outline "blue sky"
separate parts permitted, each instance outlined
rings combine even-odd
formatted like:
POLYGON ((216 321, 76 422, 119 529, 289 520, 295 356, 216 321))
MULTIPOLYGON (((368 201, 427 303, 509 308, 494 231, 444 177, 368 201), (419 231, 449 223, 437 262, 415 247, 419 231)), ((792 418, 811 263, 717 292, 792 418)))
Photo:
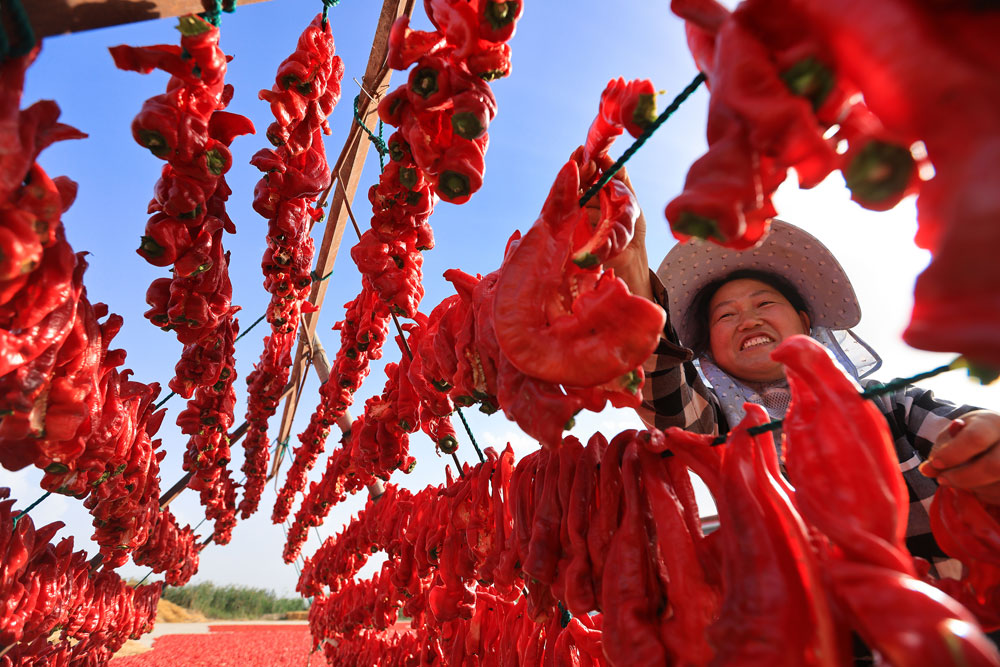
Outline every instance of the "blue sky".
MULTIPOLYGON (((500 112, 491 126, 485 185, 462 207, 440 202, 432 219, 438 246, 424 256, 425 312, 453 291, 441 275, 448 267, 484 274, 498 267, 508 236, 531 225, 558 169, 583 138, 596 112, 599 95, 610 77, 648 78, 661 90, 660 109, 695 76, 680 22, 670 14, 668 2, 529 2, 512 42, 513 75, 493 84, 500 112)), ((91 135, 87 140, 57 144, 42 154, 41 163, 51 176, 66 175, 79 183, 79 196, 63 220, 72 246, 91 253, 85 281, 91 301, 103 301, 126 319, 115 346, 128 350, 127 363, 139 381, 167 383, 182 349, 171 334, 162 332, 143 319, 146 286, 167 271, 149 265, 134 252, 147 218, 145 211, 162 163, 132 141, 129 125, 145 99, 163 91, 168 77, 160 71, 145 75, 115 70, 107 46, 177 43, 176 19, 165 19, 48 39, 28 76, 24 102, 54 98, 63 110, 62 120, 91 135)), ((810 193, 783 187, 777 205, 783 218, 807 228, 830 246, 853 278, 866 315, 859 330, 886 357, 885 378, 930 368, 948 357, 909 351, 898 339, 908 313, 913 278, 928 259, 910 243, 915 227, 912 200, 885 215, 868 213, 851 204, 836 175, 810 193)), ((323 6, 320 1, 273 0, 239 8, 222 19, 222 48, 233 57, 226 80, 236 88, 229 110, 251 117, 259 134, 237 138, 233 145, 234 166, 227 177, 234 192, 228 207, 238 231, 223 241, 232 254, 231 275, 244 329, 262 313, 270 296, 263 290, 259 262, 265 246, 265 221, 249 207, 259 172, 248 164, 250 156, 268 143, 262 134, 273 117, 256 92, 271 86, 277 64, 290 53, 301 30, 323 6)), ((647 216, 649 257, 654 267, 673 243, 661 211, 680 190, 689 164, 703 152, 707 92, 699 90, 629 163, 630 175, 647 216)), ((261 586, 291 595, 296 577, 293 568, 280 562, 283 531, 268 520, 275 490, 267 488, 258 514, 237 526, 230 546, 206 548, 196 580, 261 586)), ((326 141, 331 161, 339 153, 351 124, 351 104, 366 65, 381 2, 344 1, 329 12, 338 52, 345 62, 344 97, 330 120, 333 131, 326 141)), ((361 280, 347 253, 356 238, 347 229, 317 328, 332 358, 340 339, 330 328, 359 289, 361 280)), ((64 520, 80 546, 94 552, 88 515, 75 499, 51 497, 32 513, 38 521, 64 520)), ((522 454, 534 445, 499 413, 490 417, 466 411, 479 442, 501 448, 509 439, 522 454)), ((159 434, 168 453, 160 468, 164 490, 183 474, 180 467, 186 437, 172 424, 184 401, 174 398, 159 434)), ((435 457, 431 443, 419 433, 410 442, 419 464, 413 474, 396 480, 414 489, 443 481, 444 458, 435 457)), ((261 351, 262 324, 237 344, 237 424, 242 420, 246 377, 261 351)), ((940 393, 952 399, 992 407, 1000 406, 1000 390, 976 388, 959 376, 939 381, 940 393)), ((638 423, 629 412, 580 417, 575 433, 585 438, 597 428, 610 435, 638 423)), ((0 479, 24 505, 39 496, 36 471, 0 472, 0 479)), ((400 355, 391 342, 356 399, 354 414, 383 384, 382 365, 400 355)), ((182 523, 197 523, 203 515, 195 493, 188 491, 170 506, 182 523)), ((377 180, 378 161, 371 151, 354 209, 361 219, 368 217, 366 189, 377 180)), ((320 535, 333 535, 364 502, 359 496, 334 509, 320 535)), ((316 402, 318 383, 313 376, 307 382, 293 433, 301 432, 316 402)), ((460 455, 467 461, 475 456, 462 432, 460 455)), ((419 2, 413 27, 427 27, 419 2)), ((240 479, 241 449, 237 446, 233 466, 240 479)), ((141 576, 147 571, 127 565, 122 573, 141 576)), ((304 551, 308 555, 319 545, 314 534, 304 551)), ((393 86, 405 81, 404 74, 394 73, 393 86)))

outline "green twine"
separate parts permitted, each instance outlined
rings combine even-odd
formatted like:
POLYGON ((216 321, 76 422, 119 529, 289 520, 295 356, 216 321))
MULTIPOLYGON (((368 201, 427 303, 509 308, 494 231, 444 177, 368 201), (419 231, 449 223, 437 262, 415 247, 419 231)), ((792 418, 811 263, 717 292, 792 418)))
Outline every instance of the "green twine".
MULTIPOLYGON (((378 129, 379 133, 378 135, 379 141, 382 146, 386 146, 383 140, 383 122, 380 118, 378 125, 378 129)), ((379 155, 380 171, 384 171, 384 155, 383 151, 379 151, 379 155)))
POLYGON ((159 409, 171 398, 176 395, 176 392, 171 391, 167 396, 154 406, 154 411, 159 409))
POLYGON ((631 157, 660 126, 679 108, 681 104, 689 98, 706 79, 704 73, 699 73, 688 85, 655 120, 642 133, 614 164, 604 172, 600 179, 589 188, 580 199, 579 203, 582 208, 603 186, 609 182, 616 172, 620 170, 631 157))
POLYGON ((8 0, 0 3, 0 9, 5 3, 8 9, 14 29, 15 40, 13 45, 0 24, 0 61, 22 57, 28 54, 36 46, 36 38, 26 11, 19 0, 8 0))
POLYGON ((143 584, 153 573, 153 570, 151 570, 132 588, 137 588, 143 584))
POLYGON ((463 424, 481 463, 485 462, 484 456, 477 442, 465 417, 460 408, 456 406, 456 410, 463 424))
POLYGON ((13 520, 13 526, 16 527, 20 519, 25 516, 34 508, 51 495, 51 492, 46 492, 42 496, 32 503, 26 508, 19 513, 13 520))
POLYGON ((926 372, 918 374, 909 378, 897 379, 887 383, 875 385, 860 393, 862 397, 868 399, 877 396, 893 392, 915 382, 935 376, 942 373, 959 367, 961 357, 946 365, 941 366, 926 372))
POLYGON ((322 13, 322 25, 325 30, 328 24, 328 10, 332 7, 338 6, 340 0, 322 0, 324 6, 322 13))
MULTIPOLYGON (((950 363, 909 377, 896 379, 888 383, 882 383, 874 385, 859 393, 862 398, 869 399, 896 391, 906 386, 938 375, 948 371, 963 367, 964 360, 960 357, 950 363)), ((766 432, 779 430, 784 422, 779 419, 754 427, 749 428, 747 432, 752 436, 760 435, 766 432)), ((714 446, 726 444, 728 433, 716 437, 710 444, 714 446)), ((664 457, 673 455, 669 450, 663 453, 664 457)))
POLYGON ((355 120, 368 136, 369 139, 375 147, 379 155, 380 166, 384 169, 384 163, 383 161, 384 155, 388 154, 388 149, 381 137, 381 122, 380 120, 379 136, 377 136, 368 129, 364 121, 360 116, 359 106, 360 102, 360 94, 354 98, 353 108, 355 120))
POLYGON ((250 332, 255 326, 265 319, 266 314, 262 315, 234 340, 234 343, 240 340, 244 336, 250 332))

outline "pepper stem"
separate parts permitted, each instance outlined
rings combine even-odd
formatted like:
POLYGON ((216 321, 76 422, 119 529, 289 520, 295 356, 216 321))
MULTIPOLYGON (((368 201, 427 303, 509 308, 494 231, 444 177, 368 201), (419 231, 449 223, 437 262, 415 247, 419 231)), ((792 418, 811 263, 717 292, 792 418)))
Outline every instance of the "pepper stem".
POLYGON ((880 140, 872 140, 855 155, 844 171, 846 185, 857 199, 864 202, 883 202, 897 197, 904 191, 911 180, 916 167, 915 161, 907 148, 880 140))

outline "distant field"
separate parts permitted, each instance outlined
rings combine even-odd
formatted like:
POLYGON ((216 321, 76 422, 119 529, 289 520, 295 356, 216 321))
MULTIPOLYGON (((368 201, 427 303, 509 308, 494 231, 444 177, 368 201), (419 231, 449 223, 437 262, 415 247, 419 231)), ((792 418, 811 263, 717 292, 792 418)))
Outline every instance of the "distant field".
POLYGON ((278 598, 274 592, 263 589, 233 586, 217 586, 209 582, 177 588, 168 587, 163 590, 163 599, 192 611, 199 612, 205 617, 211 619, 222 619, 243 620, 260 618, 269 615, 305 610, 307 606, 303 598, 278 598))

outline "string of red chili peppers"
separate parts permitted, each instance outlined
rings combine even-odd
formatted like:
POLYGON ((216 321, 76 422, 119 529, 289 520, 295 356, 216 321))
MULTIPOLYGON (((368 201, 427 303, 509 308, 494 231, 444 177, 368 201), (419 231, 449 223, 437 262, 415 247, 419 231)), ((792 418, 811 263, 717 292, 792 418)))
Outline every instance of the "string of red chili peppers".
MULTIPOLYGON (((201 544, 201 550, 214 540, 214 533, 206 538, 201 544)), ((154 574, 154 570, 150 570, 134 587, 138 587, 144 583, 148 577, 154 574)), ((276 450, 282 447, 287 447, 288 439, 282 442, 275 442, 272 448, 276 450)), ((191 531, 195 531, 208 519, 207 515, 193 527, 191 531)), ((17 518, 23 515, 34 506, 32 505, 22 512, 17 518)), ((246 481, 246 475, 236 484, 241 485, 246 481)), ((294 565, 298 574, 300 571, 297 560, 294 565)), ((283 526, 287 538, 287 521, 283 526)), ((317 539, 319 535, 317 531, 317 539)))
MULTIPOLYGON (((360 94, 354 98, 353 106, 354 120, 367 135, 379 156, 380 170, 384 169, 384 158, 389 151, 382 137, 382 120, 379 121, 379 135, 375 135, 366 125, 360 114, 359 108, 360 102, 360 94)), ((485 463, 485 458, 461 409, 457 405, 455 409, 459 416, 481 463, 485 463)), ((360 228, 353 213, 346 191, 338 174, 337 181, 341 188, 345 206, 360 241, 361 235, 360 228)), ((392 320, 403 345, 405 351, 412 361, 413 356, 395 313, 391 313, 392 320)), ((452 455, 460 477, 464 477, 461 464, 455 451, 452 455)), ((367 95, 367 91, 361 90, 367 95)))
MULTIPOLYGON (((16 526, 21 517, 25 516, 29 511, 33 509, 50 496, 53 493, 50 491, 45 493, 29 505, 16 516, 13 520, 13 525, 16 526)), ((266 315, 262 315, 235 339, 234 343, 247 334, 259 323, 265 319, 266 315)), ((167 396, 154 406, 153 410, 156 411, 161 407, 171 398, 176 395, 175 392, 171 392, 167 396)), ((323 280, 327 279, 330 274, 320 279, 323 280)))
MULTIPOLYGON (((360 241, 361 235, 360 228, 355 217, 342 181, 338 173, 337 182, 341 189, 345 208, 360 241)), ((396 314, 390 312, 393 321, 407 356, 412 360, 413 354, 404 335, 396 314)), ((476 441, 467 422, 459 409, 456 405, 456 411, 459 415, 481 462, 485 462, 485 458, 476 441)), ((369 135, 377 151, 380 151, 379 138, 372 134, 367 128, 355 112, 355 120, 369 135)), ((451 455, 455 463, 459 477, 465 477, 462 468, 462 464, 454 450, 451 455)), ((357 103, 354 108, 357 112, 357 103)))

